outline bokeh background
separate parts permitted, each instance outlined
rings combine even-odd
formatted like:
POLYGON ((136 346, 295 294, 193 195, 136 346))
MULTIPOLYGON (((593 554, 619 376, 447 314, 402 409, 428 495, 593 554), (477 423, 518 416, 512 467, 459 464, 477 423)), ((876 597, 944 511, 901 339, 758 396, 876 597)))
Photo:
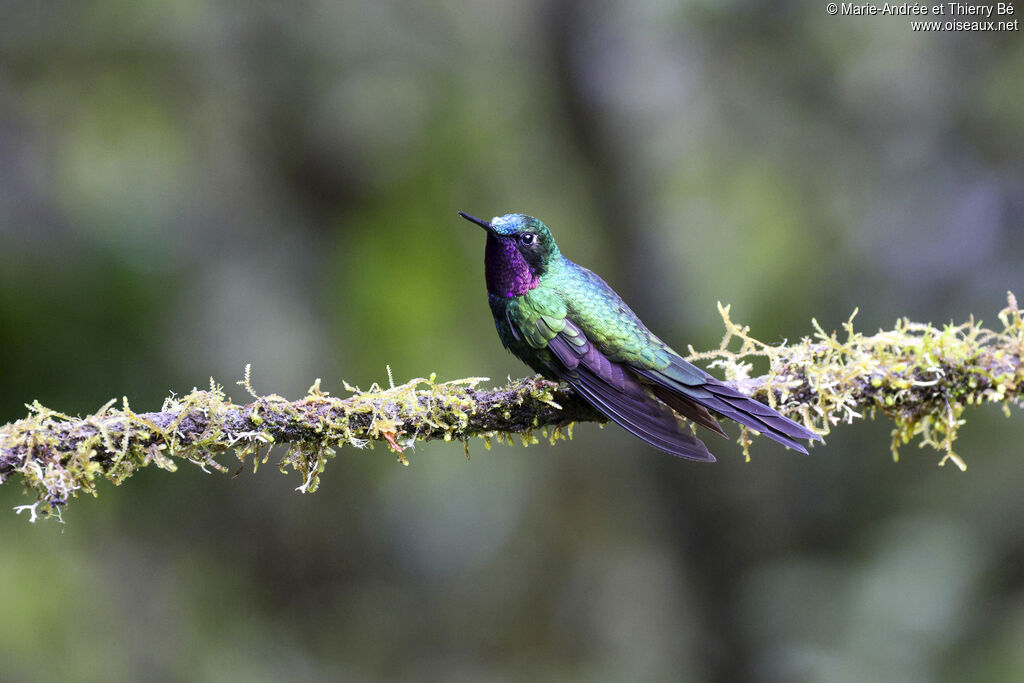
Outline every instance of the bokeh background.
MULTIPOLYGON (((716 346, 723 330, 714 303, 720 299, 763 340, 793 339, 809 332, 811 316, 834 329, 859 305, 858 325, 870 332, 903 316, 941 324, 975 315, 993 323, 1009 288, 1024 296, 1024 47, 1020 33, 913 33, 906 18, 830 17, 821 3, 534 0, 495 2, 153 2, 5 0, 0 6, 0 423, 23 417, 29 400, 83 415, 122 395, 139 411, 215 378, 231 388, 250 362, 257 391, 297 397, 319 376, 332 392, 394 377, 522 376, 527 370, 499 347, 485 302, 481 233, 454 214, 534 213, 553 227, 566 254, 602 274, 663 337, 679 346, 716 346)), ((1024 681, 1024 415, 972 409, 958 448, 970 469, 938 468, 939 454, 908 447, 894 465, 884 420, 841 427, 807 458, 761 441, 746 464, 735 444, 713 441, 720 462, 704 467, 662 455, 613 427, 579 426, 571 443, 485 450, 482 443, 419 445, 405 469, 385 450, 343 450, 328 466, 319 493, 303 497, 273 466, 232 478, 182 465, 180 472, 144 471, 118 489, 104 482, 98 499, 76 499, 59 522, 29 524, 10 509, 29 500, 13 485, 0 488, 0 676, 5 680, 164 680, 1024 681)))

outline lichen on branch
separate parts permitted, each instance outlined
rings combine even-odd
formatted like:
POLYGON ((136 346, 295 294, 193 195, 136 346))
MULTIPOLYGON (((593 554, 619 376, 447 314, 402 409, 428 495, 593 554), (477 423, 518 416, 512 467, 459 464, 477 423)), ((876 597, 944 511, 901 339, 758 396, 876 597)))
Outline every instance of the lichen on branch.
MULTIPOLYGON (((225 454, 232 451, 242 465, 267 463, 273 447, 280 444, 279 469, 300 474, 299 491, 314 492, 327 462, 344 444, 361 448, 382 442, 405 464, 415 441, 437 439, 463 441, 474 437, 511 443, 516 435, 524 445, 539 441, 538 433, 552 442, 571 434, 573 424, 603 419, 568 387, 538 377, 515 380, 500 388, 479 389, 485 377, 437 382, 435 377, 415 379, 400 385, 373 386, 365 392, 345 384, 349 397, 333 397, 316 381, 304 397, 293 402, 276 395, 259 395, 252 389, 248 366, 242 384, 253 400, 236 405, 213 380, 207 389, 167 398, 158 412, 136 413, 125 397, 118 407, 113 400, 87 417, 71 417, 33 402, 26 418, 0 427, 0 484, 19 479, 36 502, 15 509, 36 516, 57 514, 79 492, 95 493, 100 478, 118 484, 149 464, 172 472, 182 460, 206 470, 228 471, 225 454)), ((1024 388, 1024 322, 1015 298, 1009 293, 1008 306, 998 314, 1003 329, 987 329, 975 320, 939 328, 902 319, 892 329, 867 336, 854 330, 852 316, 840 332, 827 333, 813 320, 814 333, 793 344, 769 345, 750 337, 749 328, 732 322, 729 307, 718 304, 727 331, 718 349, 699 353, 690 346, 688 359, 722 369, 727 381, 824 435, 837 425, 880 413, 894 421, 891 449, 894 457, 913 438, 944 453, 939 464, 967 465, 952 448, 967 406, 989 403, 1021 405, 1024 388), (767 373, 752 378, 753 360, 765 359, 767 373)), ((738 440, 748 458, 752 432, 742 427, 738 440)))
MULTIPOLYGON (((701 353, 689 348, 689 359, 711 361, 709 366, 723 368, 727 379, 746 392, 762 399, 790 416, 798 415, 826 435, 834 425, 881 412, 894 422, 891 449, 894 460, 899 460, 899 448, 919 436, 921 446, 930 446, 944 453, 939 465, 951 462, 964 471, 967 463, 952 449, 967 406, 997 402, 1009 417, 1011 404, 1022 405, 1024 389, 1024 325, 1014 293, 1008 292, 1008 304, 998 315, 1002 330, 988 329, 973 318, 957 326, 951 323, 939 328, 901 318, 891 330, 866 335, 854 329, 855 310, 840 332, 827 333, 813 319, 814 334, 795 344, 769 345, 749 337, 749 328, 731 322, 728 307, 718 306, 727 330, 719 349, 701 353), (766 357, 769 368, 765 375, 750 378, 751 358, 766 357)), ((740 437, 746 454, 749 438, 745 427, 740 437)))

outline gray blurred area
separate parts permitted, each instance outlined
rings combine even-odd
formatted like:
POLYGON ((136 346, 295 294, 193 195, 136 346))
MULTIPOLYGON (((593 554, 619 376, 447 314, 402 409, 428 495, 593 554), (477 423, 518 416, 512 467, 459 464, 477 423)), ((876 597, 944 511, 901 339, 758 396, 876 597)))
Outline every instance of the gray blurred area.
MULTIPOLYGON (((482 234, 455 215, 529 212, 547 221, 567 256, 602 273, 659 335, 680 348, 716 346, 723 330, 714 303, 727 302, 758 338, 776 342, 810 333, 812 316, 833 330, 859 305, 858 327, 871 332, 903 316, 939 324, 975 315, 993 324, 1010 288, 1024 297, 1024 45, 1019 33, 913 33, 906 18, 828 17, 824 2, 505 1, 501 2, 152 2, 5 0, 0 6, 0 423, 18 419, 32 399, 67 413, 91 413, 110 398, 127 396, 136 410, 157 409, 164 396, 218 379, 242 402, 236 381, 251 362, 256 391, 299 397, 318 376, 332 393, 396 377, 523 376, 528 370, 500 348, 485 301, 482 234)), ((699 466, 653 451, 615 427, 579 426, 571 443, 485 449, 482 442, 419 445, 403 468, 387 450, 342 450, 327 467, 319 493, 303 496, 272 465, 231 478, 183 465, 175 475, 153 469, 73 502, 60 523, 29 524, 10 509, 28 501, 14 485, 0 487, 0 677, 5 680, 774 681, 1024 681, 1024 415, 969 409, 958 449, 970 469, 938 468, 939 454, 909 446, 893 464, 885 420, 840 427, 807 457, 759 440, 746 464, 736 444, 708 437, 719 463, 699 466)))

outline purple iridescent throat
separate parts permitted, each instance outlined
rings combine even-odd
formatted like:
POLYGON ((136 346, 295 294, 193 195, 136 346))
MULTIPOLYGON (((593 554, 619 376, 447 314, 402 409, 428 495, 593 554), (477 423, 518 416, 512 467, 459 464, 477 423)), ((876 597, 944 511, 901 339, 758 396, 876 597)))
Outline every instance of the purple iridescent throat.
POLYGON ((485 276, 488 293, 510 298, 523 295, 537 287, 540 279, 532 272, 529 265, 521 255, 512 239, 504 239, 488 234, 485 252, 485 276))

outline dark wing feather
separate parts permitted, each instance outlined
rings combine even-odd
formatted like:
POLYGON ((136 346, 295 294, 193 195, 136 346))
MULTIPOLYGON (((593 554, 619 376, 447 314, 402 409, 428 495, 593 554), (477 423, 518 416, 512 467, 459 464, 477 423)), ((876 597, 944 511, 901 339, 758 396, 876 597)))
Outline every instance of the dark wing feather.
POLYGON ((716 419, 707 409, 690 399, 684 397, 658 384, 651 384, 650 388, 656 396, 686 418, 724 437, 727 436, 716 419))
POLYGON ((549 369, 555 376, 566 382, 601 413, 647 443, 673 455, 693 460, 713 462, 715 458, 701 441, 678 418, 666 404, 661 401, 626 367, 610 360, 589 342, 578 327, 566 319, 564 329, 549 340, 547 349, 553 354, 549 369))
POLYGON ((633 366, 636 372, 665 390, 697 405, 740 423, 780 443, 804 453, 808 450, 795 439, 822 440, 819 435, 720 381, 674 354, 668 367, 658 370, 633 366))

